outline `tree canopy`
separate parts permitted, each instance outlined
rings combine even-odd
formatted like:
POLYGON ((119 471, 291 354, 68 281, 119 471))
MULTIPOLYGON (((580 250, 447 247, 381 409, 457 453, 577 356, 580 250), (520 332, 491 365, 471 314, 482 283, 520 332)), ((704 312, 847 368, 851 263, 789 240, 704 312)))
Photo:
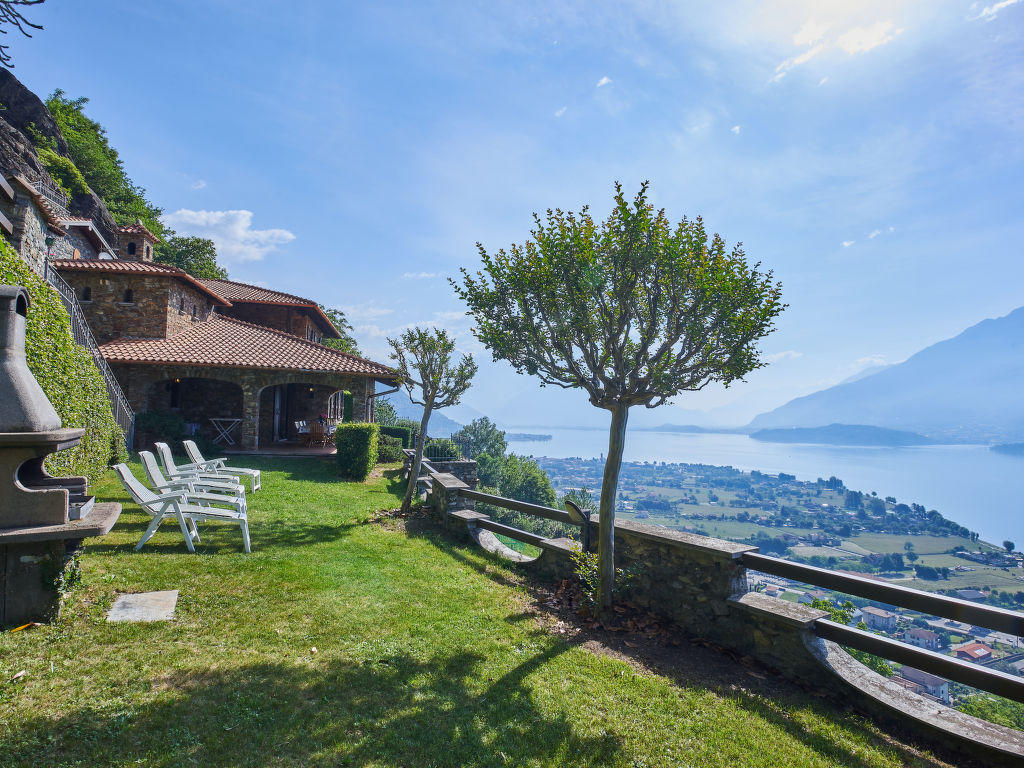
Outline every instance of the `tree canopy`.
MULTIPOLYGON (((477 371, 477 366, 470 355, 463 355, 457 363, 454 358, 456 342, 442 329, 411 328, 396 339, 386 339, 392 348, 391 357, 412 402, 424 407, 418 435, 426 436, 430 416, 433 410, 458 404, 477 371)), ((424 439, 417 439, 417 447, 402 508, 407 512, 411 507, 422 460, 424 439)))
POLYGON ((474 319, 474 335, 490 349, 495 360, 507 360, 516 371, 537 376, 543 385, 584 389, 593 405, 611 411, 609 443, 600 507, 601 606, 610 606, 614 579, 614 507, 629 407, 637 405, 656 407, 685 391, 697 391, 715 381, 727 385, 763 365, 756 342, 774 328, 774 319, 783 309, 780 284, 748 262, 740 244, 729 250, 720 235, 707 236, 702 220, 684 218, 673 228, 663 210, 656 211, 648 201, 648 185, 645 181, 631 205, 617 183, 612 214, 599 226, 585 206, 579 214, 549 209, 544 219, 535 213, 532 239, 492 255, 478 242, 482 269, 474 274, 463 268, 461 281, 451 283, 474 319))
POLYGON ((475 459, 481 454, 485 453, 494 456, 503 456, 508 448, 505 439, 505 433, 486 417, 482 417, 472 421, 451 436, 459 444, 464 456, 469 459, 475 459))
POLYGON ((327 346, 351 354, 357 355, 361 354, 353 334, 353 329, 342 310, 319 305, 321 309, 341 336, 337 339, 325 337, 321 342, 327 346))
POLYGON ((56 89, 45 102, 68 144, 70 159, 87 184, 104 202, 114 219, 121 225, 133 224, 140 218, 146 227, 165 241, 174 235, 160 220, 163 210, 148 200, 144 189, 138 186, 128 177, 118 152, 110 144, 104 127, 84 114, 84 108, 90 101, 84 97, 71 99, 62 90, 56 89))
POLYGON ((218 263, 216 249, 212 240, 196 237, 175 235, 156 245, 154 259, 158 262, 171 265, 179 268, 196 278, 217 279, 227 279, 228 271, 218 263))

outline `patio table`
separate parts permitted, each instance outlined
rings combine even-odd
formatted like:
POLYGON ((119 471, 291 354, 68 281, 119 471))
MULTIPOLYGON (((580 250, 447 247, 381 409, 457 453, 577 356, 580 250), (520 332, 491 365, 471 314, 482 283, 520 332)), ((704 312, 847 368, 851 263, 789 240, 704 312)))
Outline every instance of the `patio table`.
POLYGON ((235 445, 235 440, 231 437, 231 432, 235 427, 241 423, 241 418, 210 417, 210 420, 217 432, 214 442, 219 443, 223 442, 226 445, 235 445))

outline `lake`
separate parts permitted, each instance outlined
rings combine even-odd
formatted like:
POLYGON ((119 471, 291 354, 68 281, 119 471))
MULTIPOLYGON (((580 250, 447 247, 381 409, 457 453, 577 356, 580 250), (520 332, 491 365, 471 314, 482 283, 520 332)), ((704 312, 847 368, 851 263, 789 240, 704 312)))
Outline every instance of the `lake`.
MULTIPOLYGON (((744 471, 757 470, 773 474, 784 472, 796 475, 798 480, 809 481, 834 475, 842 479, 848 488, 865 492, 876 491, 879 496, 893 496, 903 503, 917 502, 981 534, 984 540, 998 544, 1008 538, 1024 548, 1024 458, 1000 454, 978 445, 949 445, 902 447, 863 447, 768 443, 754 440, 745 435, 710 433, 675 433, 629 430, 623 460, 728 465, 744 471)), ((538 456, 596 458, 607 452, 607 430, 546 428, 533 426, 509 430, 551 433, 551 441, 510 441, 508 450, 521 454, 538 456)))

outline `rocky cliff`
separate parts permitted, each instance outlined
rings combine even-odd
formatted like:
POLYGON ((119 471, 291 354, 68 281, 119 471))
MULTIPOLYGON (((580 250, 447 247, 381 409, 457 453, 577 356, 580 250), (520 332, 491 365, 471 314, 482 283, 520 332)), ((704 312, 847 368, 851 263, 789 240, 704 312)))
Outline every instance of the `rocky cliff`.
MULTIPOLYGON (((32 126, 39 135, 52 139, 55 151, 59 154, 70 158, 69 148, 56 122, 41 99, 27 88, 8 70, 0 68, 0 155, 0 170, 6 179, 19 174, 34 182, 43 177, 49 177, 28 134, 28 126, 32 126)), ((71 214, 92 219, 101 230, 109 242, 116 242, 117 224, 100 197, 90 190, 89 194, 76 195, 70 202, 69 206, 71 214)))

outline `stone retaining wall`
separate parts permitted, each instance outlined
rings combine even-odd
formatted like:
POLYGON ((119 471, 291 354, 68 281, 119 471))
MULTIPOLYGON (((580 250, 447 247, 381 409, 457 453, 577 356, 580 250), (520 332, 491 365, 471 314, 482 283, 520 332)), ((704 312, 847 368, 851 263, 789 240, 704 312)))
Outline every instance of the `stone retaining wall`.
MULTIPOLYGON (((1021 765, 1024 754, 1024 733, 973 718, 908 691, 865 667, 834 643, 817 637, 814 622, 828 613, 747 590, 746 571, 739 557, 758 548, 629 521, 615 522, 616 566, 640 565, 628 599, 676 623, 685 634, 753 658, 788 679, 884 722, 887 728, 912 741, 923 740, 985 765, 1021 765)), ((440 522, 454 534, 470 539, 495 552, 504 548, 492 535, 485 544, 475 521, 488 516, 473 510, 473 502, 459 496, 459 488, 474 487, 449 472, 433 474, 429 502, 440 522)), ((547 539, 540 544, 542 555, 530 561, 509 557, 542 579, 561 579, 574 575, 570 555, 576 543, 567 539, 547 539)), ((598 539, 597 515, 591 520, 593 542, 598 539)))

